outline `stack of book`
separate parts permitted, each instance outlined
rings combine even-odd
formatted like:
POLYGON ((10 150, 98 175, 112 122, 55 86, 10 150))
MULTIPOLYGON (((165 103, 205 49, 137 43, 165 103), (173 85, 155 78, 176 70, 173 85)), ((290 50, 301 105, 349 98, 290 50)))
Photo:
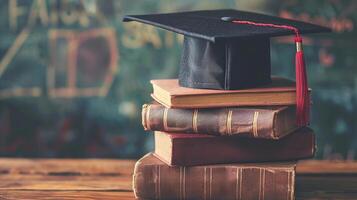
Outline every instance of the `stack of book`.
POLYGON ((145 130, 155 131, 155 151, 146 155, 137 162, 133 177, 133 186, 136 197, 143 199, 242 199, 246 200, 255 199, 294 199, 295 167, 296 160, 313 157, 315 150, 315 140, 313 131, 306 127, 296 127, 296 97, 295 82, 286 79, 274 77, 271 85, 251 89, 233 90, 220 90, 196 89, 180 87, 177 79, 163 80, 152 80, 153 92, 152 96, 155 102, 143 105, 142 116, 142 122, 145 130))

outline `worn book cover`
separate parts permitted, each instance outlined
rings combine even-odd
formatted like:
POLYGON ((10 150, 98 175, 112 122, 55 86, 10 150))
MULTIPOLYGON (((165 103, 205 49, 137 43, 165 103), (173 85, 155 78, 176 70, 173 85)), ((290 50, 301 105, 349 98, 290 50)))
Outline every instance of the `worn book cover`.
POLYGON ((153 87, 153 92, 151 96, 160 103, 170 108, 196 108, 219 107, 244 106, 260 106, 283 105, 296 105, 296 93, 295 82, 291 80, 279 77, 272 77, 272 83, 264 86, 249 89, 231 90, 196 89, 183 87, 179 86, 177 79, 152 80, 151 83, 153 87))
POLYGON ((244 138, 237 136, 217 136, 198 134, 187 134, 160 132, 156 130, 155 134, 155 155, 157 156, 166 163, 173 166, 187 166, 224 163, 247 162, 283 161, 288 161, 314 157, 315 150, 315 139, 313 131, 308 128, 302 128, 279 140, 271 140, 248 138, 244 138))
POLYGON ((245 137, 272 139, 279 139, 289 134, 297 129, 296 120, 296 110, 295 106, 252 107, 243 108, 239 107, 201 109, 182 109, 166 108, 165 106, 158 104, 144 104, 142 110, 142 123, 145 130, 160 131, 168 132, 206 134, 225 136, 232 135, 237 135, 245 137))
POLYGON ((248 200, 294 200, 295 171, 295 162, 283 163, 265 163, 213 165, 196 166, 188 167, 170 167, 158 159, 150 153, 143 157, 136 163, 133 176, 133 188, 136 198, 143 199, 218 199, 223 200, 227 199, 248 200))

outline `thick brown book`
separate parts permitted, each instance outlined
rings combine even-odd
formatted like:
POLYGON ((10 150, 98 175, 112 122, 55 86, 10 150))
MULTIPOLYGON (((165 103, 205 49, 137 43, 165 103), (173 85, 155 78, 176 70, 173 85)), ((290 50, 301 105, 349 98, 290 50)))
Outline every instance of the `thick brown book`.
POLYGON ((186 167, 170 167, 155 157, 151 154, 147 154, 136 163, 133 176, 133 188, 136 198, 143 199, 215 199, 226 200, 230 199, 245 200, 294 200, 295 171, 295 163, 274 163, 240 164, 214 165, 186 167))
POLYGON ((313 157, 315 152, 315 138, 312 130, 308 128, 302 128, 279 140, 269 140, 249 138, 245 138, 234 136, 216 136, 201 134, 185 134, 161 132, 155 131, 155 154, 163 161, 172 166, 186 166, 212 164, 226 163, 247 162, 281 161, 295 160, 313 157))
POLYGON ((283 137, 297 129, 296 121, 295 106, 281 106, 267 107, 245 108, 238 107, 226 108, 192 109, 181 109, 167 108, 158 104, 144 104, 142 111, 142 123, 145 130, 172 132, 187 133, 192 133, 218 135, 237 135, 247 137, 271 139, 279 139, 283 137))
POLYGON ((236 90, 223 90, 201 89, 197 89, 182 87, 179 86, 177 79, 153 80, 151 82, 153 86, 153 92, 151 96, 157 101, 167 107, 174 108, 196 108, 219 107, 244 106, 260 106, 283 105, 296 105, 296 95, 295 82, 288 79, 277 77, 272 77, 272 83, 268 85, 256 88, 236 90))

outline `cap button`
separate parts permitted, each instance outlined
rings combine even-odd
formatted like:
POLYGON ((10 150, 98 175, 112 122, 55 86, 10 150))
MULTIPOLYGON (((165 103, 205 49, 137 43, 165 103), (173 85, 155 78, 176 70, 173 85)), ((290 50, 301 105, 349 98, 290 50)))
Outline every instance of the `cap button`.
POLYGON ((232 17, 221 17, 222 22, 223 21, 230 22, 234 21, 234 18, 232 17))

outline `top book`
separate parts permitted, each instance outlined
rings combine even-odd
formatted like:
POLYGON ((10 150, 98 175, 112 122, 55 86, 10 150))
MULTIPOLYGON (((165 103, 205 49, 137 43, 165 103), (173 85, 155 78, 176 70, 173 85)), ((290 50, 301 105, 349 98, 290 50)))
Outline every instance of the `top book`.
MULTIPOLYGON (((271 84, 265 86, 247 89, 233 90, 224 90, 198 89, 188 88, 179 86, 178 79, 172 79, 152 80, 151 83, 153 86, 153 92, 151 96, 157 101, 163 105, 170 108, 200 108, 219 107, 242 106, 260 106, 283 105, 296 105, 296 95, 295 82, 285 78, 277 77, 273 77, 271 84)), ((311 89, 309 89, 310 94, 311 89)))

